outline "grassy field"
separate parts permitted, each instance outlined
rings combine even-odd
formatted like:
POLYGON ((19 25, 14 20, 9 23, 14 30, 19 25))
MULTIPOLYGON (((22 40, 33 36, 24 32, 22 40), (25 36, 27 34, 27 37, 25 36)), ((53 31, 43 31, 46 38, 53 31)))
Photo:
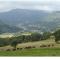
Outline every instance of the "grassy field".
POLYGON ((40 48, 41 45, 46 45, 51 44, 49 45, 54 44, 55 49, 56 48, 60 48, 60 44, 56 44, 55 40, 53 39, 48 39, 46 40, 38 41, 32 42, 22 43, 17 45, 17 48, 21 48, 19 47, 24 48, 28 46, 35 46, 36 48, 40 48))
POLYGON ((0 47, 1 52, 0 50, 0 56, 60 56, 60 44, 56 44, 55 40, 53 39, 46 39, 48 40, 38 41, 32 42, 22 43, 17 45, 16 48, 22 48, 22 50, 18 49, 20 50, 11 51, 13 50, 7 51, 4 49, 12 49, 14 48, 10 46, 0 47), (40 47, 40 45, 46 45, 47 46, 48 44, 50 44, 48 45, 54 44, 54 46, 47 47, 40 47), (32 47, 35 46, 35 48, 26 49, 26 47, 27 47, 30 46, 32 47))
POLYGON ((35 48, 33 49, 26 50, 28 49, 14 51, 0 51, 0 56, 60 56, 60 48, 38 48, 40 49, 35 48))

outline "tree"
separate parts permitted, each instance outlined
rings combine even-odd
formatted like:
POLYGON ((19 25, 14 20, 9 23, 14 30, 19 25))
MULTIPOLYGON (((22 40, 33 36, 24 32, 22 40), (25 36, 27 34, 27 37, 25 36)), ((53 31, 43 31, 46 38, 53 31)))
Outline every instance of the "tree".
POLYGON ((14 46, 12 47, 16 48, 16 45, 23 42, 22 38, 23 39, 21 36, 17 36, 19 37, 14 37, 10 38, 9 42, 11 46, 14 46))
POLYGON ((11 42, 11 46, 13 46, 16 50, 16 45, 18 44, 17 40, 15 40, 11 42))
POLYGON ((32 33, 31 35, 32 39, 30 40, 34 41, 38 41, 41 40, 42 36, 40 33, 32 33))
POLYGON ((58 30, 54 32, 55 40, 55 42, 58 42, 60 39, 60 30, 58 30))
POLYGON ((24 42, 31 42, 31 35, 26 35, 24 39, 24 42))
POLYGON ((7 40, 3 39, 5 38, 0 38, 0 47, 8 45, 8 44, 7 40))
POLYGON ((45 40, 49 38, 50 38, 51 34, 50 32, 44 32, 43 34, 43 38, 41 39, 45 40))

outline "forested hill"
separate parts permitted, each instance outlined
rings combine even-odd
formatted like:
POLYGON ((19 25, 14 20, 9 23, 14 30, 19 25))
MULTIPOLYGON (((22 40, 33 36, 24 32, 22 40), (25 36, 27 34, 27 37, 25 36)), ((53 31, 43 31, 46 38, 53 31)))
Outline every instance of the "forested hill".
MULTIPOLYGON (((13 10, 6 12, 0 12, 0 19, 5 23, 8 25, 17 27, 17 31, 18 30, 20 30, 18 28, 21 28, 25 31, 35 31, 36 33, 36 31, 40 32, 43 31, 41 32, 48 31, 53 31, 59 28, 60 28, 60 12, 58 11, 52 12, 48 12, 41 10, 33 10, 19 9, 13 9, 13 10)), ((9 31, 12 31, 10 29, 6 29, 9 31)), ((15 31, 14 27, 12 30, 14 31, 15 31)), ((4 30, 4 29, 3 28, 3 30, 4 30)))

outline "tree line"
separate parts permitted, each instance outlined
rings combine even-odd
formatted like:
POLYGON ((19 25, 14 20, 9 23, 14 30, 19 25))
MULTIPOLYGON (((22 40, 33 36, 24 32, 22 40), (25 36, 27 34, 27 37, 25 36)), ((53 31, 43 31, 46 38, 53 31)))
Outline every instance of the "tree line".
POLYGON ((0 46, 13 45, 15 45, 19 43, 32 42, 36 41, 45 40, 49 38, 51 34, 50 32, 46 32, 42 34, 38 33, 33 33, 30 35, 23 35, 15 37, 7 38, 0 38, 0 46))
POLYGON ((15 37, 7 38, 0 38, 0 47, 8 45, 10 45, 16 48, 16 45, 20 43, 31 42, 38 41, 45 40, 49 38, 50 38, 51 35, 54 35, 55 37, 55 42, 58 42, 60 39, 60 30, 57 30, 59 31, 55 31, 54 33, 46 32, 42 33, 44 34, 37 33, 33 33, 30 35, 23 35, 15 37))

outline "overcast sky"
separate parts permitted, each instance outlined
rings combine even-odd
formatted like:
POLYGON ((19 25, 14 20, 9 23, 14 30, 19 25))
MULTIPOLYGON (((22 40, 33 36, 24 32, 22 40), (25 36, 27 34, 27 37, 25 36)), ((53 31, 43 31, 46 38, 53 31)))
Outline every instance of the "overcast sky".
POLYGON ((23 9, 38 10, 43 10, 50 11, 59 10, 60 12, 60 0, 0 0, 0 12, 4 12, 7 11, 18 8, 23 9))

